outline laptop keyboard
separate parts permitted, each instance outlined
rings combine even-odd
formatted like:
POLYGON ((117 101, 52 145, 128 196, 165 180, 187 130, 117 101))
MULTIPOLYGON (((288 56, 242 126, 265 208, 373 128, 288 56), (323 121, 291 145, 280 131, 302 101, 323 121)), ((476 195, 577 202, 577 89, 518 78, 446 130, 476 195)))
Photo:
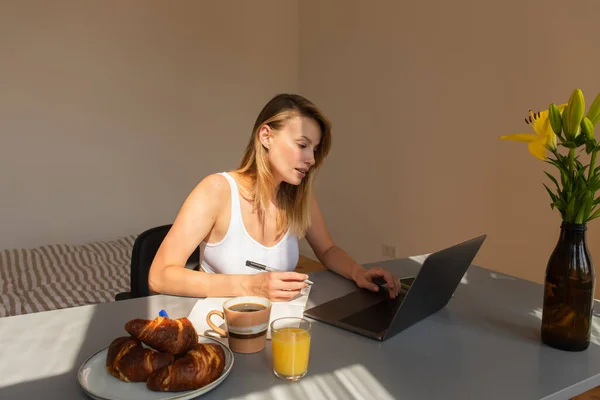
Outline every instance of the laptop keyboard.
POLYGON ((341 322, 371 332, 378 333, 388 329, 396 312, 405 296, 405 293, 400 293, 396 299, 383 300, 377 303, 341 319, 341 322))

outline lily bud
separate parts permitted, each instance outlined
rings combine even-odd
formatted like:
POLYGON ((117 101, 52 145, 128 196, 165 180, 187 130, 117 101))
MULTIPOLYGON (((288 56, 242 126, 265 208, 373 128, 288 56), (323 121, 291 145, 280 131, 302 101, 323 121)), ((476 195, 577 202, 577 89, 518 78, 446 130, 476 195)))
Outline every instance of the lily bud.
POLYGON ((580 124, 584 116, 585 104, 583 93, 580 89, 575 89, 570 98, 568 104, 563 113, 563 127, 565 130, 566 135, 568 139, 574 139, 580 134, 581 130, 580 124))
POLYGON ((600 122, 600 94, 598 94, 587 113, 587 117, 591 122, 594 126, 600 122))
POLYGON ((560 135, 562 130, 562 123, 561 114, 559 108, 555 105, 557 104, 552 103, 549 108, 549 116, 550 124, 555 134, 560 135))
POLYGON ((553 133, 549 133, 547 137, 546 136, 545 146, 547 149, 553 152, 556 151, 557 147, 557 135, 556 135, 553 133))
POLYGON ((573 138, 569 132, 567 130, 567 126, 568 104, 564 109, 561 116, 562 127, 565 134, 565 138, 568 140, 574 139, 573 138))
POLYGON ((581 130, 582 132, 588 140, 593 140, 594 138, 594 126, 590 119, 586 117, 584 117, 581 123, 581 130))

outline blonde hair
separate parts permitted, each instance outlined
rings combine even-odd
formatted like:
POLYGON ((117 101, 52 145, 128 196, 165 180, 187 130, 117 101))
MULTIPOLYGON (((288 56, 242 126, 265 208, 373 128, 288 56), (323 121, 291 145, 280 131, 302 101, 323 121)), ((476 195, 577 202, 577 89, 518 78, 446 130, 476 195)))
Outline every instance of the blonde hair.
POLYGON ((270 100, 263 108, 256 119, 250 139, 243 156, 237 172, 249 178, 252 184, 250 188, 244 191, 248 200, 252 202, 255 211, 263 222, 263 230, 266 211, 272 199, 272 195, 275 189, 273 176, 270 165, 266 157, 267 151, 260 142, 259 133, 262 127, 266 125, 276 131, 280 129, 291 119, 298 116, 307 117, 317 122, 321 131, 321 139, 315 154, 315 163, 310 169, 299 185, 293 185, 286 182, 281 183, 277 193, 278 212, 277 217, 277 231, 281 233, 287 224, 291 232, 296 234, 299 238, 303 237, 311 222, 310 207, 310 201, 315 175, 322 164, 331 147, 331 123, 313 103, 301 96, 293 94, 279 94, 270 100))

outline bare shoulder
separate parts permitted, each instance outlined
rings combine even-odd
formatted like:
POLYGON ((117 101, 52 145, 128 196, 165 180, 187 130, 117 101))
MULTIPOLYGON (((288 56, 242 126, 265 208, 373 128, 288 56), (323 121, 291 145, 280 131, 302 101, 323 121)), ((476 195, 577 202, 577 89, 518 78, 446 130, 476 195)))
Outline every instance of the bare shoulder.
POLYGON ((219 174, 211 174, 202 179, 196 186, 189 195, 186 201, 187 205, 192 207, 195 209, 198 207, 207 208, 213 212, 217 212, 224 203, 227 205, 230 194, 230 188, 229 183, 225 177, 219 174))
POLYGON ((211 174, 202 179, 197 185, 192 192, 192 194, 197 195, 208 195, 212 200, 219 201, 225 199, 230 193, 230 186, 228 181, 223 175, 219 174, 211 174))

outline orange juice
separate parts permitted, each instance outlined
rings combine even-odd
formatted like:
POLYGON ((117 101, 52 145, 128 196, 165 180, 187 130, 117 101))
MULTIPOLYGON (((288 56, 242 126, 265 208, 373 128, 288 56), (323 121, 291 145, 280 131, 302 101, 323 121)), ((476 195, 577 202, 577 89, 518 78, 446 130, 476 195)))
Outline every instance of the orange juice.
POLYGON ((298 328, 283 328, 280 330, 272 332, 272 336, 271 340, 272 344, 273 364, 274 371, 279 375, 286 377, 293 377, 305 375, 308 367, 310 347, 310 333, 304 329, 298 328))

